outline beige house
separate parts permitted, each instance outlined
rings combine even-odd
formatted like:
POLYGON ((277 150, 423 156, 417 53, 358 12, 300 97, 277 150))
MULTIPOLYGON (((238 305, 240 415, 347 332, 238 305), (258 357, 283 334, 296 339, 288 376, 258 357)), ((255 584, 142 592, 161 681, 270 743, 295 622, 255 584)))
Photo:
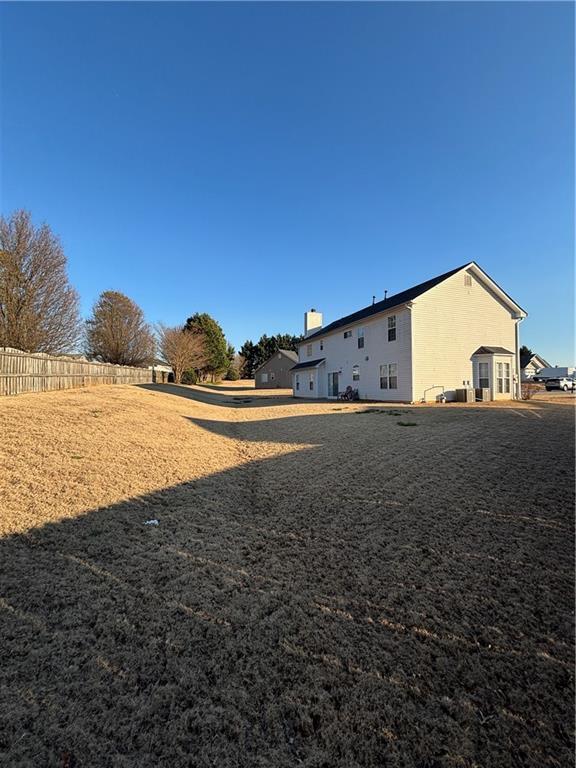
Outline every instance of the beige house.
POLYGON ((471 262, 344 317, 324 327, 321 313, 311 310, 305 314, 305 339, 299 347, 298 363, 292 370, 293 392, 296 397, 336 397, 349 386, 357 390, 361 399, 415 402, 468 398, 510 399, 520 396, 519 325, 527 314, 476 262, 471 262))
POLYGON ((267 361, 257 368, 254 374, 256 388, 291 388, 291 369, 298 360, 297 354, 290 350, 278 349, 267 361))

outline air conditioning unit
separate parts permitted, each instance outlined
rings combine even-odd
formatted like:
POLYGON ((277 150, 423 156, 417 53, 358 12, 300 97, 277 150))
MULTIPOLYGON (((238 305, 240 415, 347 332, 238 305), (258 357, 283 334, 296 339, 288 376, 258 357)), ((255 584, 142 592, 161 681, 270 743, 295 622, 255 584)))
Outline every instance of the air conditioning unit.
POLYGON ((475 403, 475 390, 472 388, 462 388, 460 389, 456 389, 456 398, 457 402, 475 403))
POLYGON ((487 402, 491 400, 490 393, 490 388, 475 388, 475 397, 476 401, 487 402))

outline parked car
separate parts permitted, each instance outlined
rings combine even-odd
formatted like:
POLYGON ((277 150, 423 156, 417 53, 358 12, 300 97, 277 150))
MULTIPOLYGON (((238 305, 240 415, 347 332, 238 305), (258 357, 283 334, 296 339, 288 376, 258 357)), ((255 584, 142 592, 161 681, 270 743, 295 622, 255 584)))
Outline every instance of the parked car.
POLYGON ((558 389, 565 391, 573 391, 576 387, 576 383, 574 379, 569 377, 563 377, 559 378, 551 378, 546 380, 545 385, 547 391, 558 389))

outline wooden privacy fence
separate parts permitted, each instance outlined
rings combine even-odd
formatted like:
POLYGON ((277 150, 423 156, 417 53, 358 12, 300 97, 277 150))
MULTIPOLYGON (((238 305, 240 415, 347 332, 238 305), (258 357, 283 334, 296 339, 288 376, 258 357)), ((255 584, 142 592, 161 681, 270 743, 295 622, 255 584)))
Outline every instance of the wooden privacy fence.
POLYGON ((14 395, 27 392, 35 392, 84 387, 99 384, 131 384, 152 382, 152 369, 100 363, 66 357, 56 357, 38 353, 31 354, 12 349, 0 348, 0 395, 14 395))

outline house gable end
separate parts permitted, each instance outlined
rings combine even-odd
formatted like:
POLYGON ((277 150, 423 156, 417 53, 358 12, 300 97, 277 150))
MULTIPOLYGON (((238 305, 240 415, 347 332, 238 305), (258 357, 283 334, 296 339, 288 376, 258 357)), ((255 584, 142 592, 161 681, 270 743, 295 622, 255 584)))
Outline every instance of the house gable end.
POLYGON ((298 361, 298 356, 296 352, 289 350, 278 349, 277 351, 273 353, 270 357, 257 368, 254 371, 254 375, 255 374, 272 361, 279 355, 282 355, 287 361, 295 363, 298 361))

